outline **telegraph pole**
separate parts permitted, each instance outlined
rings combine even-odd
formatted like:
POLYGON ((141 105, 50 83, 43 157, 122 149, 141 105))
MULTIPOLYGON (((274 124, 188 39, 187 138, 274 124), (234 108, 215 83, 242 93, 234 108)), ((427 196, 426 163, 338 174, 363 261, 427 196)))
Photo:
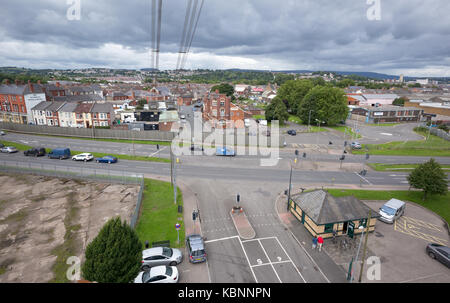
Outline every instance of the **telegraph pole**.
POLYGON ((367 245, 368 238, 370 227, 371 214, 371 210, 370 209, 367 224, 366 234, 365 237, 365 241, 364 245, 362 261, 361 265, 360 274, 358 282, 361 283, 363 271, 365 261, 367 245))

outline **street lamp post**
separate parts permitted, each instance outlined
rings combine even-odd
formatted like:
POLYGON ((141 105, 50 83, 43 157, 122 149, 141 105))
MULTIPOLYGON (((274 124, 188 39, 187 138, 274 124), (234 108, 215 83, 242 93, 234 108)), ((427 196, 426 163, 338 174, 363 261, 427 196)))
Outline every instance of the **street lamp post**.
POLYGON ((308 131, 310 131, 310 124, 311 112, 314 110, 310 110, 309 112, 308 125, 308 131))

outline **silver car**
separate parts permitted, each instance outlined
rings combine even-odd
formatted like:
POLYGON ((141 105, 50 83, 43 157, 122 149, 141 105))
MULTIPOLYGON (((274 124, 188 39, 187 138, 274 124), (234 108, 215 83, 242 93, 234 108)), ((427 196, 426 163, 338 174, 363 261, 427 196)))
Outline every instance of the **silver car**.
POLYGON ((148 271, 141 271, 135 279, 133 283, 177 283, 179 278, 178 269, 174 266, 157 266, 152 268, 148 271))
POLYGON ((12 146, 5 146, 7 147, 2 147, 1 150, 2 153, 13 153, 18 152, 17 148, 16 148, 12 146))
POLYGON ((179 250, 174 248, 160 247, 156 247, 154 248, 150 248, 143 251, 143 257, 142 262, 141 269, 145 271, 155 266, 165 265, 174 266, 182 262, 182 252, 179 250))

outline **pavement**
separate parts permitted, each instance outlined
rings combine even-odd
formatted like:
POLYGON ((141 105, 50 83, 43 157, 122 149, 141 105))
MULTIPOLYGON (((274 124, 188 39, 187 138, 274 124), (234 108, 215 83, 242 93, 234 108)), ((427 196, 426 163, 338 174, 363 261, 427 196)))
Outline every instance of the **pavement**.
POLYGON ((280 194, 277 198, 275 203, 275 207, 279 217, 288 230, 288 231, 298 243, 314 264, 314 269, 321 272, 326 278, 328 283, 343 283, 347 282, 346 277, 346 272, 334 262, 332 258, 325 252, 325 242, 321 252, 317 250, 313 250, 311 245, 312 241, 312 236, 296 218, 291 213, 287 211, 287 207, 286 202, 287 198, 284 194, 280 194))
POLYGON ((248 240, 253 239, 256 235, 255 231, 251 225, 246 215, 244 210, 241 208, 242 211, 231 211, 230 214, 237 231, 238 231, 239 235, 242 239, 248 240))
MULTIPOLYGON (((191 234, 199 234, 203 236, 200 223, 196 219, 195 223, 192 219, 192 211, 190 210, 198 209, 198 201, 196 196, 186 184, 177 180, 177 185, 181 191, 183 196, 183 220, 186 237, 191 234)), ((183 255, 183 262, 177 266, 180 273, 179 283, 211 283, 209 272, 208 263, 206 262, 193 264, 189 262, 187 249, 186 247, 183 255)), ((170 182, 170 177, 161 176, 149 174, 145 174, 144 177, 163 181, 170 182)))

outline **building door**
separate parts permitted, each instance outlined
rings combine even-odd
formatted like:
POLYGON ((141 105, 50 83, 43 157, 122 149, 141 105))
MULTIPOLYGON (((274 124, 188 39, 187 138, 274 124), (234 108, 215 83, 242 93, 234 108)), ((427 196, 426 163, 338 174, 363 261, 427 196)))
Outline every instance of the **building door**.
POLYGON ((348 222, 344 222, 343 224, 343 228, 342 233, 343 235, 347 234, 348 224, 348 222))
POLYGON ((303 211, 302 210, 301 223, 304 224, 305 220, 305 212, 303 211))

